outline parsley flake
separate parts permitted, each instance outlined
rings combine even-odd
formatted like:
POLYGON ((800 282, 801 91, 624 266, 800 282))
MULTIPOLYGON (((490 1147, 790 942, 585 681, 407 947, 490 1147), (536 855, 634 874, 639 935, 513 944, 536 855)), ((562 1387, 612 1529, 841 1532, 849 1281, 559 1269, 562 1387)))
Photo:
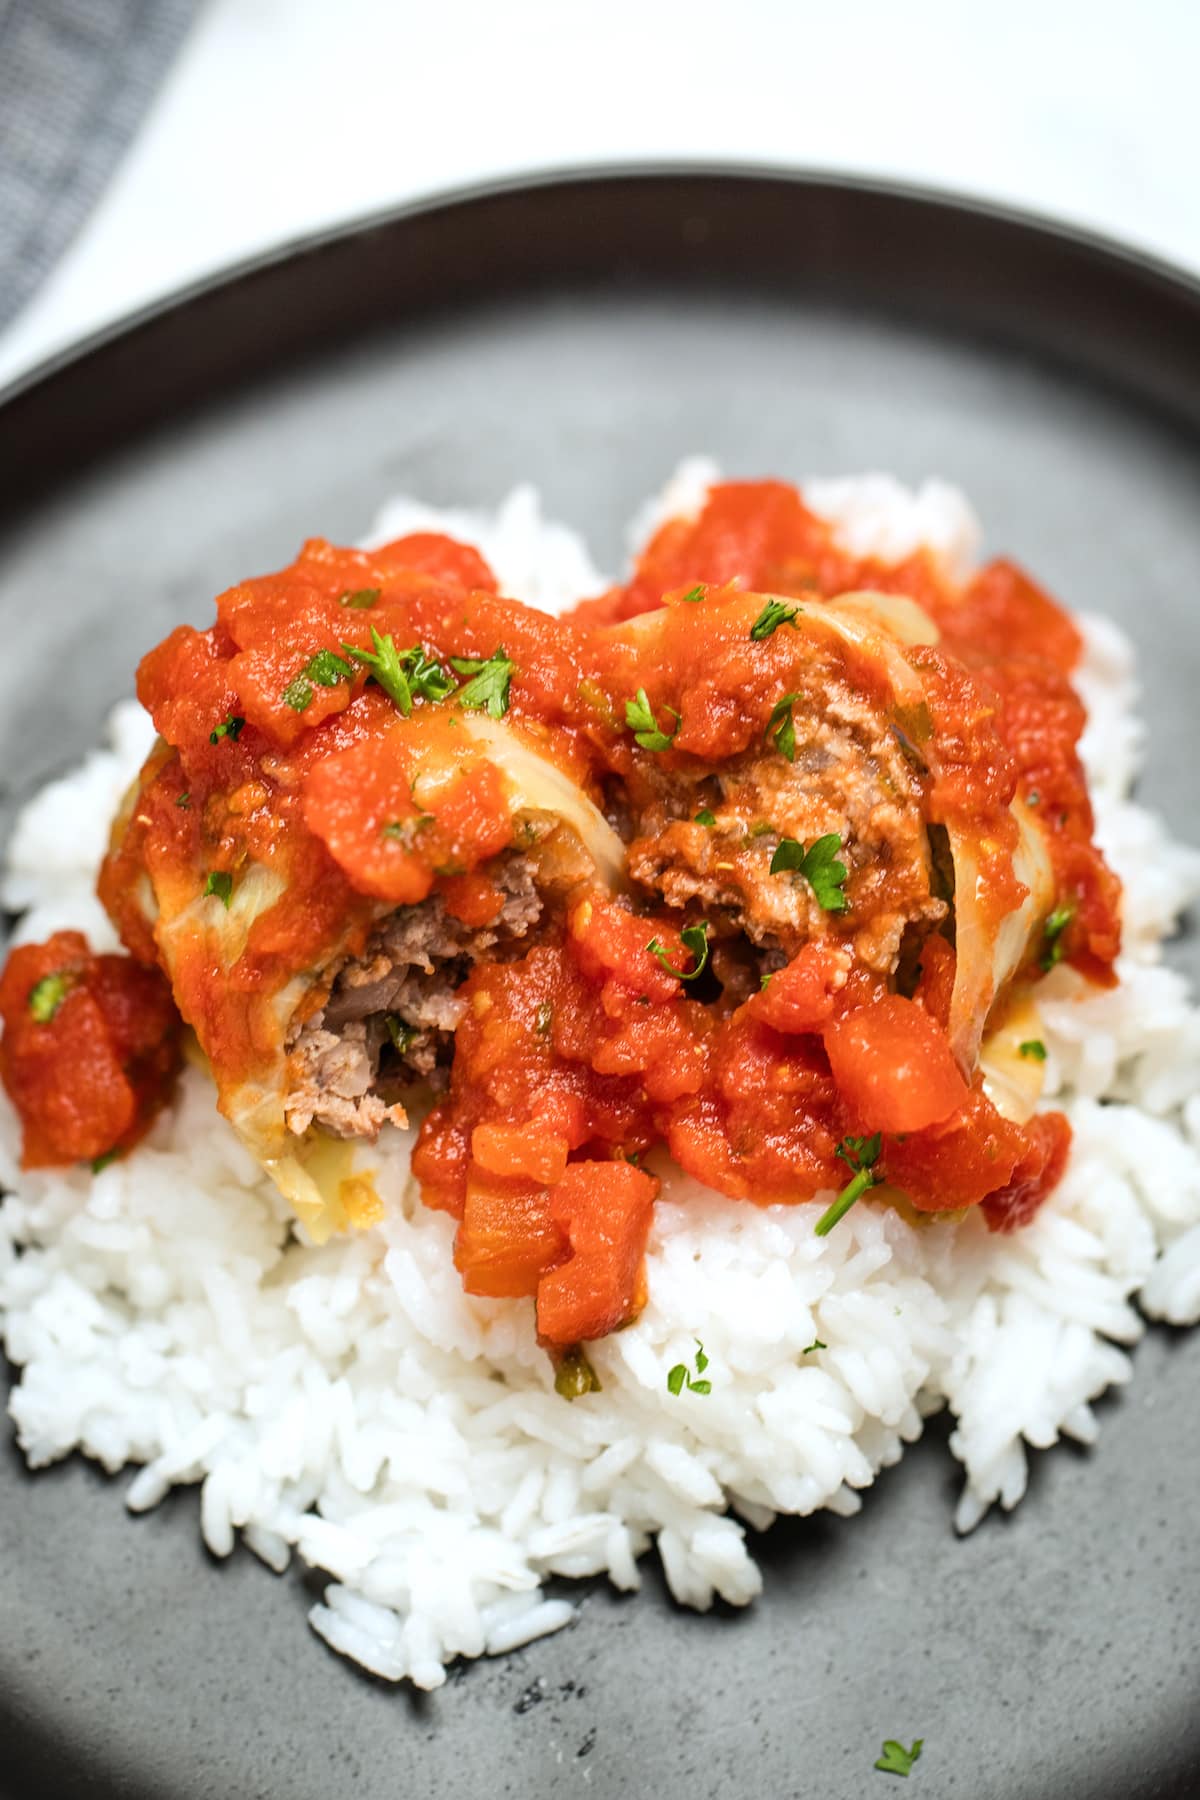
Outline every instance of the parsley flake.
POLYGON ((763 737, 771 740, 788 762, 794 762, 796 749, 793 707, 799 694, 793 692, 784 695, 774 706, 763 737))
POLYGON ((702 1377, 709 1363, 700 1340, 694 1339, 697 1347, 694 1361, 695 1377, 691 1374, 684 1363, 675 1364, 669 1372, 667 1379, 668 1391, 677 1398, 686 1386, 687 1391, 707 1396, 712 1390, 711 1380, 695 1378, 702 1377))
POLYGON ((759 642, 766 640, 783 624, 789 624, 795 628, 795 620, 802 609, 798 606, 788 605, 777 600, 770 600, 764 607, 749 632, 749 636, 752 641, 759 642))
POLYGON ((282 697, 285 704, 298 713, 309 707, 313 697, 313 684, 332 689, 340 682, 351 678, 353 671, 350 663, 324 647, 315 653, 284 690, 282 697))
POLYGON ((687 593, 682 596, 682 603, 692 604, 702 601, 706 594, 706 585, 698 584, 687 593))
POLYGON ((708 923, 704 922, 684 927, 680 934, 683 945, 693 955, 693 968, 685 972, 674 967, 668 959, 668 955, 655 936, 645 947, 668 974, 682 981, 690 981, 699 977, 707 965, 709 956, 708 923))
POLYGON ((1043 945, 1040 963, 1043 970, 1049 971, 1062 960, 1064 953, 1063 935, 1075 915, 1075 904, 1066 904, 1055 909, 1047 918, 1044 926, 1043 945))
POLYGON ((853 1172, 852 1178, 822 1215, 814 1227, 815 1235, 826 1236, 863 1194, 882 1178, 874 1169, 881 1151, 881 1133, 868 1137, 844 1136, 835 1153, 853 1172))
POLYGON ((69 970, 59 970, 42 977, 31 989, 28 998, 28 1010, 36 1023, 47 1024, 53 1020, 67 994, 75 984, 75 976, 69 970))
POLYGON ((715 816, 709 808, 703 808, 695 815, 694 822, 710 828, 716 825, 716 820, 715 816))
POLYGON ((366 588, 357 590, 348 590, 339 596, 338 604, 344 608, 358 610, 371 608, 378 602, 381 596, 381 590, 377 588, 366 588))
POLYGON ((175 802, 175 807, 185 810, 190 810, 190 792, 185 791, 178 796, 175 802))
POLYGON ((681 715, 669 706, 664 706, 664 711, 672 715, 675 721, 674 729, 668 734, 662 731, 659 727, 645 689, 639 687, 635 699, 625 701, 625 726, 634 733, 636 742, 643 748, 652 751, 663 751, 669 749, 681 723, 681 715))
POLYGON ((480 710, 495 718, 503 717, 508 710, 510 684, 515 665, 505 654, 503 646, 499 646, 490 658, 450 658, 452 665, 458 673, 472 677, 457 695, 459 704, 469 710, 480 710))
POLYGON ((398 842, 406 849, 411 849, 418 834, 434 822, 434 815, 430 813, 422 813, 400 820, 392 820, 382 826, 380 836, 398 842))
POLYGON ((405 1055, 418 1035, 418 1031, 395 1014, 387 1014, 384 1021, 391 1043, 401 1057, 405 1055))
POLYGON ((819 905, 825 911, 840 913, 848 910, 849 904, 843 890, 847 872, 846 867, 836 856, 843 846, 838 833, 829 833, 817 839, 806 849, 798 840, 783 838, 774 852, 770 865, 770 873, 797 872, 808 882, 819 905))
POLYGON ((813 1342, 802 1351, 802 1355, 806 1356, 817 1351, 828 1349, 828 1345, 817 1337, 813 1342))
POLYGON ((229 715, 212 730, 209 735, 210 744, 217 745, 223 738, 228 737, 236 742, 245 724, 244 717, 229 715))
POLYGON ((114 1147, 92 1159, 90 1165, 90 1170, 93 1175, 97 1175, 105 1168, 117 1159, 120 1153, 118 1149, 114 1147))
POLYGON ((907 1750, 898 1740, 885 1740, 882 1746, 882 1756, 873 1764, 876 1769, 907 1778, 921 1754, 924 1740, 918 1737, 907 1750))
POLYGON ((212 896, 218 898, 228 911, 230 906, 233 887, 233 878, 231 873, 224 871, 208 872, 203 891, 203 897, 212 896))
POLYGON ((344 641, 341 646, 348 656, 368 670, 370 675, 385 692, 405 718, 412 714, 413 695, 405 665, 406 658, 397 652, 392 634, 381 634, 371 625, 372 650, 366 651, 344 641))
POLYGON ((1022 1041, 1019 1046, 1019 1054, 1022 1058, 1026 1058, 1040 1063, 1046 1060, 1047 1053, 1045 1044, 1041 1039, 1022 1041))

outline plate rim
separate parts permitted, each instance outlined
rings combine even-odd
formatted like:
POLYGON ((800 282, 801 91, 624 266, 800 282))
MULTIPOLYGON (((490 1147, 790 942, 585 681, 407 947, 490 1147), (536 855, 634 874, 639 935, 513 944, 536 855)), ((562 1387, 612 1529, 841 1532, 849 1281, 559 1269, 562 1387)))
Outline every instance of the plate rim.
POLYGON ((808 165, 732 160, 653 159, 633 162, 567 164, 441 187, 410 199, 361 212, 222 263, 205 274, 175 286, 50 352, 0 388, 0 428, 7 421, 10 405, 113 345, 172 314, 265 272, 424 217, 525 194, 616 185, 632 190, 655 181, 683 180, 735 182, 887 200, 946 215, 966 215, 978 221, 1012 229, 1048 245, 1068 246, 1120 276, 1137 276, 1154 283, 1195 312, 1200 326, 1200 272, 1120 237, 1040 210, 939 185, 808 165))

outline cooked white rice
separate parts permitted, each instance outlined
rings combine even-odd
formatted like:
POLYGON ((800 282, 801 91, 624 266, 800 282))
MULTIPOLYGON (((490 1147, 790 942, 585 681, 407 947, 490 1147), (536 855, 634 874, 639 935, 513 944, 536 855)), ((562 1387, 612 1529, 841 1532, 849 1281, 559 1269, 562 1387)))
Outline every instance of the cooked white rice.
MULTIPOLYGON (((1092 1400, 1128 1377, 1144 1314, 1182 1324, 1200 1319, 1200 1021, 1180 977, 1160 962, 1160 942, 1200 883, 1200 860, 1127 796, 1139 755, 1130 647, 1110 623, 1089 619, 1082 689, 1091 715, 1085 746, 1104 847, 1126 885, 1125 946, 1117 989, 1088 995, 1065 968, 1044 983, 1048 1094, 1069 1113, 1076 1135, 1068 1176, 1031 1226, 1015 1237, 991 1237, 978 1217, 914 1229, 889 1210, 860 1204, 827 1239, 812 1234, 824 1202, 756 1210, 674 1176, 657 1207, 648 1254, 649 1303, 636 1325, 590 1349, 604 1391, 567 1406, 534 1337, 533 1305, 468 1298, 451 1263, 452 1221, 421 1206, 407 1172, 408 1138, 393 1132, 380 1179, 386 1223, 315 1249, 298 1240, 287 1209, 214 1109, 211 1083, 193 1068, 143 1148, 100 1172, 20 1172, 17 1121, 0 1097, 0 1304, 8 1356, 23 1369, 9 1408, 31 1467, 80 1448, 112 1471, 141 1464, 126 1493, 131 1511, 154 1507, 174 1483, 200 1483, 200 1530, 213 1553, 228 1555, 237 1535, 279 1572, 294 1552, 334 1577, 310 1622, 332 1646, 383 1677, 436 1687, 450 1658, 503 1652, 569 1622, 573 1605, 542 1593, 546 1577, 605 1574, 621 1589, 639 1585, 638 1559, 656 1541, 671 1591, 688 1606, 750 1602, 762 1586, 746 1537, 781 1513, 855 1512, 861 1492, 945 1404, 958 1421, 950 1443, 967 1476, 956 1523, 969 1530, 995 1500, 1011 1508, 1026 1488, 1027 1447, 1096 1436, 1092 1400), (691 1357, 699 1337, 710 1359, 711 1396, 668 1393, 667 1370, 691 1357)), ((114 712, 111 744, 27 807, 11 841, 3 902, 26 912, 23 938, 76 924, 105 946, 113 936, 90 890, 111 813, 150 740, 149 723, 132 702, 114 712)), ((437 524, 479 542, 509 590, 551 607, 602 584, 574 534, 544 522, 527 488, 486 519, 442 514, 399 501, 380 520, 377 536, 437 524)), ((805 492, 855 548, 899 557, 924 541, 954 565, 970 557, 976 527, 960 495, 934 482, 912 495, 885 477, 810 484, 805 492)), ((700 462, 684 465, 669 490, 670 510, 696 503, 713 471, 700 462)))

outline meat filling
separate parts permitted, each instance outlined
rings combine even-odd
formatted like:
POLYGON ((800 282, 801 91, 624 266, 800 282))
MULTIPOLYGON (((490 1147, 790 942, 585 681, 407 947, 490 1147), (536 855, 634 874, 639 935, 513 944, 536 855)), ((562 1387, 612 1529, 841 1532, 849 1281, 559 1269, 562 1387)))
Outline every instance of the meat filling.
POLYGON ((505 897, 500 913, 487 926, 469 927, 447 911, 440 894, 416 906, 401 907, 379 922, 361 958, 336 966, 324 1006, 296 1026, 288 1042, 290 1083, 284 1109, 289 1130, 300 1135, 313 1123, 338 1136, 374 1136, 385 1122, 406 1123, 399 1097, 403 1090, 423 1080, 436 1089, 446 1085, 453 1035, 463 1012, 456 991, 478 960, 507 961, 546 912, 547 896, 535 883, 533 862, 525 856, 511 853, 488 872, 505 897))
POLYGON ((743 931, 755 946, 791 957, 806 940, 837 926, 856 960, 877 973, 894 973, 906 933, 923 933, 945 918, 948 907, 935 892, 919 781, 898 738, 869 706, 845 694, 829 700, 822 713, 794 708, 794 758, 756 751, 730 760, 712 775, 698 769, 694 789, 680 795, 678 777, 640 809, 629 854, 630 876, 674 907, 704 911, 715 937, 743 931), (770 870, 774 855, 784 837, 807 845, 830 832, 840 837, 853 909, 843 924, 823 911, 811 886, 800 876, 770 870))

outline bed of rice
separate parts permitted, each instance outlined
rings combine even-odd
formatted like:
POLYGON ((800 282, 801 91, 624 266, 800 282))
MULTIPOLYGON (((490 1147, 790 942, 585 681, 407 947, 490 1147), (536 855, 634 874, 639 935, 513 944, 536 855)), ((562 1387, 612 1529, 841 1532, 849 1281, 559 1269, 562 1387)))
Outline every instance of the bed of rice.
MULTIPOLYGON (((1126 941, 1119 988, 1080 999, 1071 973, 1057 969, 1043 986, 1048 1094, 1071 1115, 1076 1141, 1068 1176, 1032 1226, 1016 1237, 990 1237, 977 1218, 914 1229, 890 1211, 861 1203, 827 1239, 812 1235, 823 1202, 757 1210, 671 1177, 656 1211, 648 1258, 649 1303, 636 1325, 590 1350, 604 1391, 566 1405, 534 1340, 532 1306, 465 1297, 451 1261, 452 1221, 422 1208, 408 1180, 406 1137, 393 1132, 379 1178, 388 1217, 377 1229, 315 1249, 298 1240, 286 1208, 214 1109, 211 1083, 195 1068, 141 1150, 101 1171, 20 1173, 16 1121, 0 1099, 0 1292, 5 1348, 22 1372, 8 1409, 33 1468, 80 1449, 112 1471, 140 1464, 126 1491, 131 1511, 154 1507, 174 1483, 200 1483, 200 1530, 217 1556, 244 1541, 279 1572, 295 1553, 334 1577, 310 1622, 332 1646, 383 1677, 436 1687, 452 1658, 502 1652, 569 1622, 572 1603, 543 1595, 546 1577, 604 1574, 621 1589, 637 1587, 639 1557, 655 1542, 673 1594, 690 1606, 752 1601, 762 1582, 746 1539, 780 1513, 855 1512, 861 1492, 945 1404, 958 1421, 950 1443, 966 1474, 956 1523, 969 1530, 995 1500, 1011 1508, 1025 1490, 1027 1447, 1095 1436, 1091 1401, 1132 1372, 1128 1352, 1149 1316, 1183 1324, 1200 1319, 1200 1019, 1179 976, 1160 962, 1160 943, 1200 882, 1200 860, 1128 797, 1139 751, 1130 647, 1109 623, 1087 620, 1087 752, 1103 845, 1126 885, 1126 941), (692 1356, 699 1337, 710 1359, 711 1395, 667 1392, 667 1370, 692 1356)), ((113 807, 149 743, 148 720, 129 702, 112 716, 112 743, 29 805, 11 842, 3 896, 29 938, 69 924, 113 942, 90 888, 113 807)), ((602 585, 574 534, 541 520, 535 495, 522 489, 490 519, 441 514, 399 501, 378 524, 380 537, 435 523, 481 543, 508 590, 547 607, 602 585)), ((855 548, 899 556, 925 541, 953 560, 970 556, 975 529, 962 497, 933 482, 912 495, 884 477, 810 484, 805 492, 855 548)), ((686 506, 712 473, 698 462, 679 471, 664 504, 686 506)))

